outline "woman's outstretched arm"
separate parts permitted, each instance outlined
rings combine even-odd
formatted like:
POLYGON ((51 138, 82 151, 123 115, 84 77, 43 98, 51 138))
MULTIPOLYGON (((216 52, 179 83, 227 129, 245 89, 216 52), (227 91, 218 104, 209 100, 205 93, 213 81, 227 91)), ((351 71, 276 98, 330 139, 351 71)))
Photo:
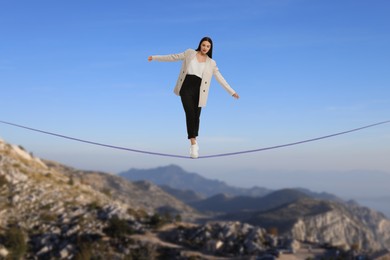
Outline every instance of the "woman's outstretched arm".
POLYGON ((150 56, 148 57, 148 61, 156 60, 157 61, 174 62, 172 61, 184 60, 185 58, 185 53, 187 52, 182 52, 182 53, 166 55, 156 55, 150 56))

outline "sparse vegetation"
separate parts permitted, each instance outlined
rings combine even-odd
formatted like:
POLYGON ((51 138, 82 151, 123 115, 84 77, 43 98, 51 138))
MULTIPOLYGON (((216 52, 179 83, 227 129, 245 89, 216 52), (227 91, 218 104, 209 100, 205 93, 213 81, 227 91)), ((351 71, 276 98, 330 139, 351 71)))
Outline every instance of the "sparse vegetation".
POLYGON ((87 205, 88 210, 98 210, 102 209, 102 208, 99 203, 100 202, 94 201, 90 203, 87 205))
POLYGON ((156 213, 152 216, 151 216, 149 224, 150 224, 152 228, 158 229, 162 227, 164 225, 172 222, 172 218, 170 214, 168 213, 163 214, 165 215, 161 215, 157 213, 156 213))
POLYGON ((134 233, 134 232, 131 228, 126 220, 120 219, 116 216, 114 216, 114 217, 110 219, 108 225, 103 231, 109 236, 115 238, 122 238, 127 235, 134 233))
POLYGON ((147 244, 139 245, 141 246, 135 248, 131 250, 131 254, 127 255, 125 259, 128 260, 152 260, 157 259, 158 255, 157 249, 156 245, 148 243, 147 244))
POLYGON ((77 260, 90 260, 93 254, 92 249, 92 247, 90 243, 85 242, 81 242, 78 246, 78 250, 76 254, 74 259, 77 260))
POLYGON ((175 222, 181 222, 182 220, 182 218, 180 214, 177 214, 175 217, 175 222))
POLYGON ((1 188, 6 185, 8 184, 8 182, 4 175, 0 175, 0 188, 1 188))
POLYGON ((112 195, 112 193, 110 189, 106 188, 104 188, 104 190, 103 188, 101 192, 109 197, 113 196, 112 195))
POLYGON ((21 166, 21 164, 17 162, 14 162, 12 165, 12 167, 20 170, 21 166))
POLYGON ((360 248, 360 243, 356 242, 351 245, 351 250, 357 252, 359 252, 360 248))
POLYGON ((46 212, 42 212, 40 215, 40 219, 44 222, 52 222, 56 220, 57 218, 58 217, 54 214, 50 212, 44 211, 46 212))
POLYGON ((142 220, 147 218, 148 216, 147 212, 145 210, 141 209, 137 209, 137 210, 130 208, 128 208, 127 211, 128 214, 135 217, 137 220, 142 221, 142 220))
POLYGON ((74 181, 73 177, 70 177, 68 181, 68 185, 73 186, 74 185, 74 181))
POLYGON ((52 204, 48 203, 49 204, 45 204, 41 206, 41 209, 44 210, 50 210, 52 208, 52 204))
POLYGON ((6 232, 4 236, 5 240, 5 244, 6 248, 10 251, 10 255, 8 255, 8 259, 20 259, 24 256, 27 251, 27 244, 26 240, 25 235, 21 228, 15 225, 12 225, 6 232))

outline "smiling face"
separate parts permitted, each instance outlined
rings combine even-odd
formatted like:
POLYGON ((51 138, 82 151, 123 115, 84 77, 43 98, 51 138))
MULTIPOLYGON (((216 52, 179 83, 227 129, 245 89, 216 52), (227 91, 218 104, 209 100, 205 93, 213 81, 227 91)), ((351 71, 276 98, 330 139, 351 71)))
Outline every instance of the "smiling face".
POLYGON ((210 57, 208 58, 212 58, 213 50, 213 42, 210 37, 203 37, 200 41, 197 49, 195 50, 197 51, 202 55, 206 55, 210 57))
POLYGON ((211 48, 211 43, 207 41, 203 41, 202 43, 201 41, 200 51, 202 55, 207 55, 207 54, 211 48))

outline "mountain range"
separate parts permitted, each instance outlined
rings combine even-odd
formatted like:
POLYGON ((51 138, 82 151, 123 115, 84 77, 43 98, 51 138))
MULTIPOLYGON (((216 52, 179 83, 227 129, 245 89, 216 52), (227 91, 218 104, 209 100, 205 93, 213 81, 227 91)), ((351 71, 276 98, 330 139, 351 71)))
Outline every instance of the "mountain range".
POLYGON ((196 173, 190 173, 185 171, 180 167, 176 165, 168 165, 168 166, 149 169, 137 169, 133 168, 127 171, 119 173, 120 176, 131 181, 146 180, 150 181, 157 185, 164 185, 181 190, 190 190, 195 191, 202 196, 207 197, 222 193, 234 195, 262 196, 272 191, 266 188, 255 187, 248 189, 229 186, 225 182, 217 180, 210 180, 196 173))
MULTIPOLYGON (((209 198, 215 195, 225 194, 227 196, 231 196, 262 197, 275 191, 264 187, 259 187, 255 186, 251 188, 244 188, 231 186, 220 180, 210 180, 196 173, 190 173, 176 165, 170 165, 149 169, 137 169, 133 168, 127 171, 121 172, 118 175, 130 181, 146 180, 158 185, 176 197, 182 199, 183 197, 190 196, 190 202, 201 198, 209 198), (186 196, 182 196, 184 192, 186 192, 186 196)), ((321 199, 340 201, 341 199, 334 195, 324 192, 318 193, 302 188, 295 189, 303 192, 309 196, 321 199)))
POLYGON ((304 241, 318 242, 342 245, 357 245, 361 248, 388 248, 390 244, 390 230, 389 221, 384 214, 359 205, 353 201, 345 201, 335 195, 324 192, 318 193, 303 188, 278 190, 274 191, 266 188, 254 187, 250 189, 232 187, 221 181, 209 180, 195 173, 188 173, 175 164, 169 166, 143 170, 134 169, 118 174, 123 177, 130 180, 147 180, 162 186, 165 191, 185 202, 204 214, 210 213, 215 220, 236 221, 258 225, 270 229, 277 230, 283 234, 294 237, 299 237, 304 241), (345 230, 341 235, 340 230, 345 230))
POLYGON ((264 211, 284 205, 295 201, 302 198, 309 198, 309 196, 302 192, 296 190, 290 189, 283 189, 271 193, 262 197, 236 196, 228 196, 225 194, 221 194, 213 196, 209 198, 191 203, 189 204, 200 211, 213 212, 221 212, 225 213, 245 211, 264 211))

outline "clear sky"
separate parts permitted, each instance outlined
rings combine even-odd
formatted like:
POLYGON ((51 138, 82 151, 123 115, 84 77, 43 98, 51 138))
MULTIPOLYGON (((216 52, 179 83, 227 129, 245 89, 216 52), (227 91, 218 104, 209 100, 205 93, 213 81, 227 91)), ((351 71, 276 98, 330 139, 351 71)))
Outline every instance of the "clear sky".
MULTIPOLYGON (((78 138, 142 150, 188 155, 189 145, 186 135, 184 114, 179 97, 172 94, 181 63, 146 62, 149 55, 178 53, 197 46, 202 36, 210 36, 214 42, 213 56, 223 76, 240 95, 240 100, 235 100, 213 79, 207 107, 202 110, 199 142, 201 155, 247 150, 293 142, 334 133, 390 119, 390 2, 386 0, 296 0, 136 1, 113 1, 87 0, 37 1, 0 1, 0 120, 7 121, 78 138)), ((132 168, 148 168, 172 164, 176 164, 191 172, 197 172, 207 177, 220 179, 239 186, 278 186, 278 181, 271 172, 319 172, 379 171, 390 173, 390 125, 384 125, 343 136, 302 145, 248 155, 202 160, 187 160, 143 155, 92 146, 7 126, 0 124, 0 136, 8 142, 21 145, 39 157, 58 161, 82 169, 100 170, 115 173, 132 168), (270 173, 265 184, 264 175, 270 173)))

